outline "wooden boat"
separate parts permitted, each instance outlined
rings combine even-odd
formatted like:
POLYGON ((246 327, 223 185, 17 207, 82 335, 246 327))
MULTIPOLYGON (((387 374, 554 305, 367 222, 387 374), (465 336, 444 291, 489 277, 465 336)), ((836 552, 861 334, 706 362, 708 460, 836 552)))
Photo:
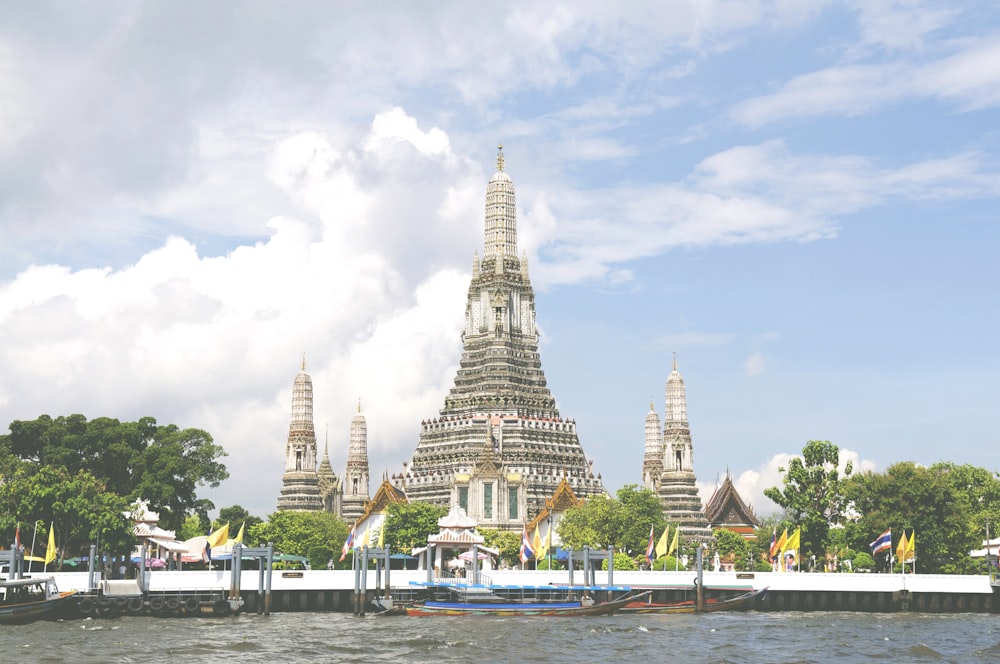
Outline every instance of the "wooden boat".
POLYGON ((416 602, 406 607, 406 615, 422 617, 429 616, 502 616, 507 617, 530 616, 578 616, 609 615, 632 602, 641 601, 641 597, 648 595, 649 591, 637 595, 631 593, 619 599, 603 602, 594 602, 590 597, 578 600, 552 601, 505 601, 501 598, 463 602, 429 601, 416 602))
POLYGON ((75 591, 59 591, 53 577, 40 577, 0 581, 0 624, 9 623, 24 623, 52 616, 68 600, 75 595, 75 591))
POLYGON ((764 595, 767 591, 767 587, 725 597, 706 598, 700 612, 694 598, 670 603, 655 603, 651 601, 651 595, 647 597, 646 601, 631 601, 619 610, 624 614, 647 613, 686 613, 732 611, 746 610, 752 607, 755 599, 764 595))

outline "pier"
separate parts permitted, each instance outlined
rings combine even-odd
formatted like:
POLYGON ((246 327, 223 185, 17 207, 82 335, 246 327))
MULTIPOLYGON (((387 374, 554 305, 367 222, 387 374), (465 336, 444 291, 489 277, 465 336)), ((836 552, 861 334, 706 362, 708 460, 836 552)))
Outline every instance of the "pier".
MULTIPOLYGON (((1000 601, 995 601, 988 575, 954 575, 703 572, 704 593, 710 598, 714 592, 767 587, 769 591, 754 605, 757 611, 822 611, 959 613, 966 612, 1000 612, 1000 601)), ((349 613, 356 610, 356 572, 352 570, 316 570, 286 571, 274 570, 271 582, 270 612, 324 611, 349 613)), ((233 587, 231 571, 147 571, 147 587, 150 594, 189 591, 228 593, 233 587)), ((618 570, 613 573, 613 585, 653 590, 654 601, 666 601, 694 596, 696 572, 639 572, 618 570)), ((567 585, 570 573, 564 570, 542 571, 490 570, 490 583, 504 586, 524 586, 567 585)), ((259 570, 242 571, 239 586, 244 612, 263 612, 265 597, 259 591, 259 570)), ((428 581, 426 570, 394 570, 390 592, 404 593, 428 581)), ((53 574, 60 589, 87 589, 88 580, 86 572, 53 574)), ((366 602, 385 590, 379 587, 375 569, 365 574, 366 602)), ((594 581, 598 584, 608 584, 608 572, 597 570, 594 581)), ((583 586, 578 570, 575 582, 583 586)))

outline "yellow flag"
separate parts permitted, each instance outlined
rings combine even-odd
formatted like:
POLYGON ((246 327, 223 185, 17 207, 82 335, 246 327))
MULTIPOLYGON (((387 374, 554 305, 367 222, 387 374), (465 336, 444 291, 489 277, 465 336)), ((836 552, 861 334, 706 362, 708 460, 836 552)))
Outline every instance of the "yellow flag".
POLYGON ((541 559, 538 555, 541 549, 542 543, 540 535, 538 523, 536 526, 533 536, 532 543, 532 547, 536 554, 536 559, 541 559))
POLYGON ((237 535, 234 539, 234 543, 241 543, 242 545, 244 534, 245 520, 241 525, 237 535))
POLYGON ((907 543, 906 549, 904 553, 904 558, 905 562, 913 562, 915 559, 915 531, 916 530, 912 531, 909 539, 907 543))
POLYGON ((658 541, 655 548, 655 551, 657 558, 667 555, 668 545, 667 539, 669 532, 669 524, 665 529, 658 541))
POLYGON ((378 548, 383 548, 385 541, 385 525, 386 517, 383 516, 379 532, 378 541, 378 548))
POLYGON ((207 544, 213 548, 224 545, 228 542, 229 523, 227 522, 224 526, 212 532, 207 539, 207 544))
POLYGON ((679 541, 679 525, 675 529, 673 538, 669 548, 666 554, 668 556, 672 555, 677 550, 679 541))
POLYGON ((540 560, 544 559, 547 555, 551 544, 551 526, 546 535, 545 540, 540 542, 540 545, 536 552, 536 560, 540 560))
POLYGON ((48 539, 48 543, 44 563, 47 564, 55 561, 57 557, 57 551, 54 536, 54 524, 50 526, 48 539))
POLYGON ((786 551, 792 550, 796 550, 800 548, 800 528, 797 528, 795 532, 787 539, 782 549, 782 554, 786 551))
POLYGON ((904 529, 896 549, 896 557, 899 562, 905 562, 905 558, 908 546, 907 538, 904 529))
POLYGON ((366 529, 361 541, 358 546, 359 549, 362 549, 370 545, 370 526, 366 525, 366 529))

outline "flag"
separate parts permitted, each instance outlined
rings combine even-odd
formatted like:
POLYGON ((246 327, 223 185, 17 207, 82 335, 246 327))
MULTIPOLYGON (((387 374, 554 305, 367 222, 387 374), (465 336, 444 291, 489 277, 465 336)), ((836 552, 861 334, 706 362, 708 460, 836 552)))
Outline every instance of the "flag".
POLYGON ((891 528, 885 531, 874 540, 870 545, 873 555, 883 551, 891 549, 891 528))
POLYGON ((905 553, 905 558, 906 562, 912 563, 915 559, 915 530, 913 530, 908 541, 905 553))
POLYGON ((657 558, 667 555, 668 542, 667 542, 669 531, 669 524, 665 529, 659 540, 656 545, 656 554, 657 558))
POLYGON ((520 561, 524 564, 528 560, 534 558, 534 550, 532 547, 525 527, 522 532, 522 538, 520 550, 520 561))
POLYGON ((241 525, 237 535, 234 539, 234 543, 238 543, 242 544, 244 535, 245 520, 241 525))
POLYGON ((377 545, 379 549, 384 547, 385 537, 385 517, 383 517, 380 527, 377 545))
POLYGON ((537 553, 541 548, 541 543, 542 545, 539 529, 539 527, 536 523, 536 527, 533 535, 532 544, 532 550, 537 553))
POLYGON ((17 523, 16 527, 13 548, 15 550, 20 549, 21 545, 19 526, 17 523))
POLYGON ((647 548, 645 555, 647 562, 651 565, 653 561, 653 556, 655 544, 654 533, 654 529, 651 525, 647 548))
POLYGON ((899 562, 904 563, 908 544, 906 534, 904 529, 896 549, 896 556, 899 562))
POLYGON ((536 549, 536 559, 541 560, 545 558, 548 553, 549 548, 551 543, 551 524, 546 534, 546 538, 540 542, 540 546, 536 549))
POLYGON ((210 533, 206 541, 206 545, 212 547, 224 546, 228 541, 229 523, 227 522, 224 526, 210 533))
POLYGON ((772 537, 769 549, 769 560, 773 562, 776 559, 778 551, 777 544, 776 528, 772 528, 772 537))
POLYGON ((679 542, 679 525, 675 529, 673 538, 669 548, 666 555, 669 556, 677 551, 679 542))
POLYGON ((342 554, 339 560, 342 561, 344 560, 348 553, 353 547, 356 533, 356 524, 354 524, 351 529, 342 547, 342 554))
POLYGON ((786 540, 782 548, 782 553, 790 550, 797 551, 800 547, 800 528, 797 528, 795 532, 786 540))
POLYGON ((788 538, 787 531, 787 527, 783 532, 782 536, 777 540, 775 551, 778 556, 784 549, 788 538))
POLYGON ((46 552, 44 561, 46 565, 56 560, 57 556, 57 552, 54 534, 54 524, 50 524, 50 527, 46 552))
POLYGON ((370 545, 370 524, 366 524, 366 528, 363 536, 358 546, 359 549, 363 549, 370 545))

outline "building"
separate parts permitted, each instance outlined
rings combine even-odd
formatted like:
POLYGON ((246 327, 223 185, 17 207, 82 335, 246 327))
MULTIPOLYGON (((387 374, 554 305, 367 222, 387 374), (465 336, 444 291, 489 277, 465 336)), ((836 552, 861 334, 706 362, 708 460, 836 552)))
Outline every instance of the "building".
POLYGON ((519 530, 537 514, 564 478, 581 499, 604 492, 600 476, 595 475, 579 441, 575 421, 561 417, 543 374, 538 348, 534 295, 528 272, 527 256, 518 257, 514 184, 504 169, 502 146, 498 149, 497 170, 486 185, 484 247, 482 259, 474 255, 462 337, 463 349, 455 382, 437 416, 422 422, 419 440, 410 463, 393 480, 412 501, 423 501, 450 508, 460 507, 482 527, 519 530))
POLYGON ((672 370, 666 382, 664 423, 661 433, 658 417, 652 403, 645 421, 645 450, 643 464, 643 484, 659 496, 667 522, 678 524, 681 535, 688 541, 709 543, 713 537, 698 494, 693 466, 693 448, 686 406, 686 390, 683 377, 679 373, 675 355, 672 370))
POLYGON ((292 414, 286 446, 286 460, 278 506, 278 510, 309 511, 317 511, 323 508, 317 471, 317 448, 313 417, 313 391, 311 377, 305 370, 305 358, 303 357, 301 368, 294 380, 292 398, 292 414))
POLYGON ((357 411, 352 419, 350 433, 350 444, 342 484, 342 509, 340 514, 344 520, 350 523, 360 518, 365 511, 366 505, 369 501, 369 467, 367 451, 367 425, 365 417, 361 414, 361 405, 359 400, 357 411))
POLYGON ((732 481, 731 476, 728 471, 723 481, 715 490, 705 507, 705 515, 713 531, 721 529, 727 529, 737 533, 748 539, 755 538, 754 530, 760 525, 752 509, 743 501, 732 481))
POLYGON ((335 514, 350 523, 362 516, 369 501, 369 467, 367 451, 367 427, 359 401, 358 410, 351 423, 350 441, 343 478, 337 478, 329 458, 329 442, 325 441, 323 458, 317 467, 317 446, 313 418, 313 389, 310 375, 306 372, 304 357, 301 369, 294 379, 292 395, 292 415, 286 447, 286 458, 281 490, 277 506, 279 510, 304 511, 324 511, 335 514))

